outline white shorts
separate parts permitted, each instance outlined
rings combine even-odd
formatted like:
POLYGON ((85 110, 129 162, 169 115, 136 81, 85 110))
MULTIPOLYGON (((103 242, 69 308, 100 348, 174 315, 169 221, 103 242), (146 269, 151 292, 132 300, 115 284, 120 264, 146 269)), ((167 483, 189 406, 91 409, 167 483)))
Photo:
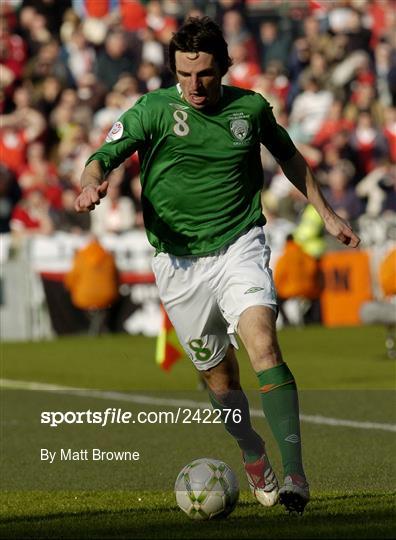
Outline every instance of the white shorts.
POLYGON ((266 244, 263 228, 256 226, 240 236, 231 244, 208 256, 179 257, 161 252, 154 257, 152 264, 161 300, 177 333, 180 342, 198 370, 207 370, 218 364, 224 357, 230 344, 237 346, 235 335, 241 314, 249 307, 263 305, 277 310, 276 294, 271 271, 269 267, 270 249, 266 244))

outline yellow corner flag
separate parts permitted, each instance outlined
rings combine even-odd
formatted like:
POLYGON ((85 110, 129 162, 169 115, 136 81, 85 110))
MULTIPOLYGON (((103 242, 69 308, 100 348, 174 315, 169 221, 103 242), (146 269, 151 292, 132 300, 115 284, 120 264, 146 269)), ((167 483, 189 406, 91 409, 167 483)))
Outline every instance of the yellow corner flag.
POLYGON ((165 310, 161 307, 163 316, 162 327, 157 339, 156 352, 156 363, 163 369, 167 371, 171 369, 172 365, 184 356, 184 350, 180 344, 174 328, 165 310))

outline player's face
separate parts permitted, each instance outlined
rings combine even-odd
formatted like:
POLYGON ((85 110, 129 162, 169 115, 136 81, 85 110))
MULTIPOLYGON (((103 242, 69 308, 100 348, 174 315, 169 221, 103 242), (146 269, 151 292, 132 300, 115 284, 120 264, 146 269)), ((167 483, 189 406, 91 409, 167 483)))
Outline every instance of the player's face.
POLYGON ((186 52, 176 51, 175 57, 176 71, 177 78, 182 90, 184 99, 193 107, 197 109, 202 109, 205 107, 214 105, 219 100, 221 91, 221 74, 213 55, 205 52, 186 52))

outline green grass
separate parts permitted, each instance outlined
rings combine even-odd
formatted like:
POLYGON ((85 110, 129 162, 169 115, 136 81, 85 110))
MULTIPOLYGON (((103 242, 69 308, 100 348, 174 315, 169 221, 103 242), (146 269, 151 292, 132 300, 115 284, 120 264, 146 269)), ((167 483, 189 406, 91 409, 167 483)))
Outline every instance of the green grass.
MULTIPOLYGON (((42 381, 74 386, 123 390, 157 390, 162 387, 167 390, 196 389, 196 378, 188 360, 179 361, 173 368, 171 374, 162 372, 155 364, 155 340, 138 336, 118 335, 120 336, 104 336, 98 339, 81 337, 64 338, 53 341, 33 343, 2 343, 2 358, 1 377, 42 381)), ((393 389, 395 384, 395 363, 388 360, 385 354, 385 330, 381 327, 324 329, 320 326, 301 329, 283 329, 279 335, 284 358, 293 370, 300 388, 313 389, 385 389, 393 389)), ((258 387, 245 352, 241 350, 238 354, 244 386, 253 389, 258 387)))
MULTIPOLYGON (((396 446, 393 432, 377 429, 366 429, 302 422, 305 464, 312 490, 312 499, 303 517, 289 516, 279 507, 267 509, 257 505, 248 492, 239 453, 232 439, 224 434, 222 425, 208 424, 88 426, 63 425, 56 429, 39 424, 41 410, 64 411, 103 410, 110 406, 129 411, 171 410, 171 406, 133 403, 114 397, 82 396, 67 392, 35 392, 24 389, 4 389, 2 393, 2 490, 0 494, 0 538, 380 538, 395 538, 394 500, 396 446), (214 457, 228 462, 241 480, 241 497, 236 509, 225 521, 192 522, 176 507, 172 487, 177 473, 188 461, 202 456, 214 457), (69 462, 49 464, 39 460, 39 448, 58 449, 62 447, 140 450, 140 462, 95 463, 69 462)), ((378 327, 330 329, 313 328, 281 330, 280 340, 284 356, 299 382, 301 409, 305 419, 317 415, 360 422, 395 423, 395 362, 385 358, 384 330, 378 327)), ((181 360, 170 373, 163 373, 154 363, 155 340, 121 335, 94 339, 79 337, 39 343, 3 343, 1 378, 129 393, 165 399, 188 399, 206 403, 206 394, 196 390, 197 378, 188 360, 181 360)), ((247 389, 252 407, 258 410, 257 384, 245 353, 239 352, 243 385, 247 389)), ((275 444, 263 419, 254 417, 254 426, 265 437, 274 467, 280 473, 280 460, 275 444)))
MULTIPOLYGON (((144 539, 159 538, 179 539, 192 538, 250 538, 394 538, 394 526, 392 497, 388 494, 380 493, 374 495, 346 493, 321 494, 313 500, 303 517, 286 515, 279 506, 266 509, 255 504, 248 494, 243 494, 234 513, 224 521, 192 522, 179 511, 171 494, 132 494, 125 492, 103 493, 68 493, 58 492, 56 498, 37 492, 29 495, 35 510, 30 516, 14 514, 8 523, 0 527, 0 531, 6 531, 7 537, 44 538, 140 538, 144 539)), ((19 504, 24 503, 24 499, 19 498, 19 504)), ((11 503, 8 507, 13 510, 11 503)))

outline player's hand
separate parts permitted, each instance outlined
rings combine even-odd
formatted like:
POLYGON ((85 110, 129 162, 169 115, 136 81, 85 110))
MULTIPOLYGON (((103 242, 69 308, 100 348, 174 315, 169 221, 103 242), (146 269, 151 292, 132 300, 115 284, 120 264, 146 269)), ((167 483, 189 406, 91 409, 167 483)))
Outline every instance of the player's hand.
POLYGON ((107 193, 109 182, 104 180, 100 185, 96 186, 92 184, 85 187, 80 194, 76 199, 74 207, 76 211, 80 213, 94 210, 96 205, 100 205, 100 201, 107 193))
POLYGON ((348 222, 336 214, 332 213, 324 219, 325 226, 327 231, 345 245, 354 248, 358 246, 360 242, 360 238, 355 234, 348 222))

